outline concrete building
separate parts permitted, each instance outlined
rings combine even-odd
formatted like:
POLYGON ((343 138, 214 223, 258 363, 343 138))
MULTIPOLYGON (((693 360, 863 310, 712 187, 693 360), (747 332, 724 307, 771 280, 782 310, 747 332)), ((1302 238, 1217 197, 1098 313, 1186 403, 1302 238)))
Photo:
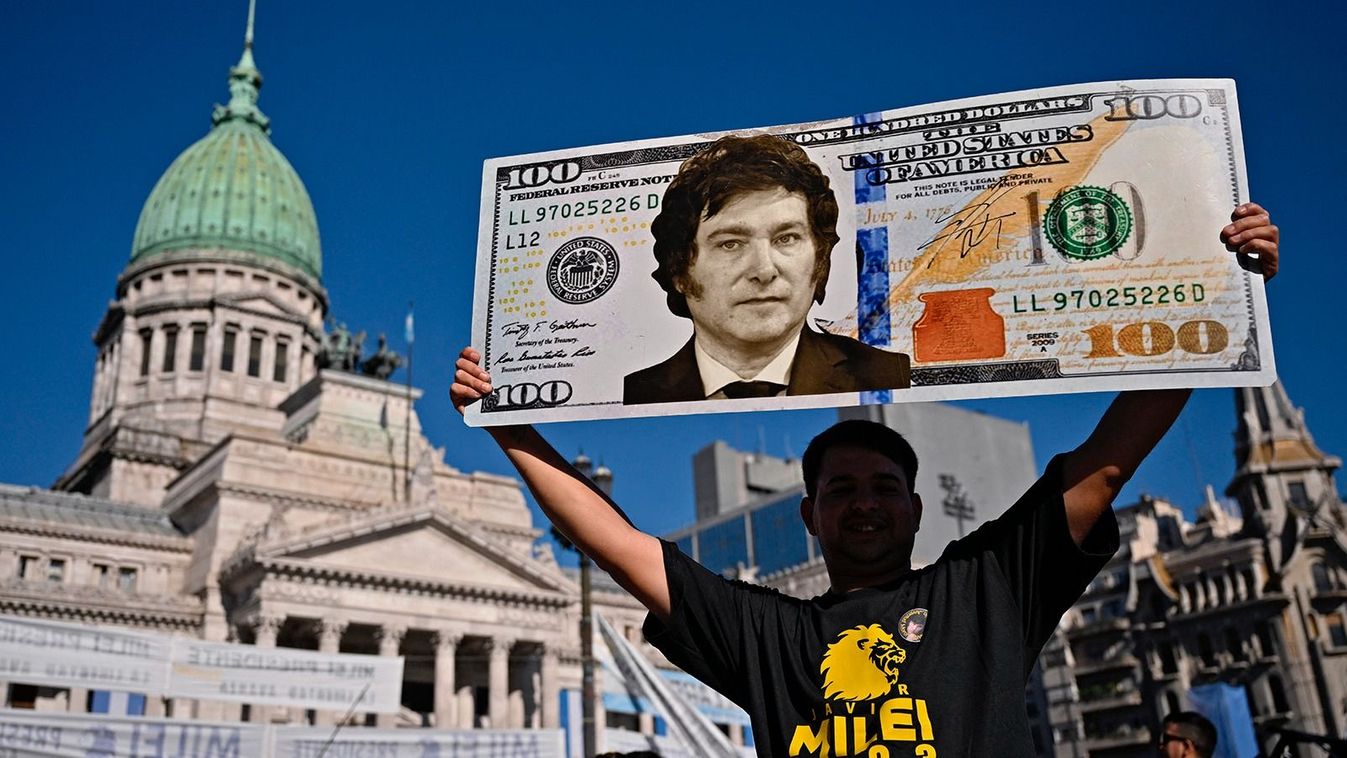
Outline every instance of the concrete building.
POLYGON ((1193 690, 1216 684, 1229 685, 1243 701, 1262 752, 1274 747, 1277 727, 1342 738, 1347 728, 1347 509, 1339 497, 1333 476, 1342 461, 1318 450, 1300 412, 1279 383, 1267 388, 1237 389, 1236 473, 1225 492, 1238 504, 1238 515, 1218 500, 1210 489, 1194 523, 1170 502, 1147 498, 1117 510, 1123 546, 1064 620, 1056 638, 1041 658, 1058 756, 1152 756, 1161 718, 1172 710, 1194 708, 1193 690))

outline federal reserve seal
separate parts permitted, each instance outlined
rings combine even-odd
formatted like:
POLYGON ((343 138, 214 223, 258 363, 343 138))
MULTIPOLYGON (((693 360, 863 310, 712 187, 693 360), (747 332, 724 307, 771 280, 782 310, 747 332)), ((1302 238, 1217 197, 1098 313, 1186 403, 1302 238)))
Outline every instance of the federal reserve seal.
POLYGON ((1048 207, 1044 220, 1045 237, 1068 260, 1092 260, 1105 257, 1117 251, 1127 240, 1132 230, 1133 223, 1130 210, 1121 198, 1108 189, 1094 186, 1080 185, 1069 188, 1058 195, 1048 207))
POLYGON ((613 246, 603 240, 592 237, 578 237, 564 244, 553 253, 547 266, 547 284, 553 295, 563 302, 571 304, 584 304, 597 299, 607 292, 615 282, 619 269, 619 259, 613 246))

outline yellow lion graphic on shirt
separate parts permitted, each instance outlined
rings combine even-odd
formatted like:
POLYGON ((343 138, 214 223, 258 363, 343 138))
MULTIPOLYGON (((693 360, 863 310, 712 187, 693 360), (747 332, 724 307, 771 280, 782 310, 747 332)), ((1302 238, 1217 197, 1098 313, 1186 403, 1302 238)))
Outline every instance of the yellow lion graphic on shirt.
POLYGON ((906 651, 895 644, 892 636, 878 625, 860 625, 839 633, 837 641, 829 645, 819 668, 825 679, 824 697, 853 701, 867 700, 886 695, 898 679, 898 665, 906 661, 906 651))

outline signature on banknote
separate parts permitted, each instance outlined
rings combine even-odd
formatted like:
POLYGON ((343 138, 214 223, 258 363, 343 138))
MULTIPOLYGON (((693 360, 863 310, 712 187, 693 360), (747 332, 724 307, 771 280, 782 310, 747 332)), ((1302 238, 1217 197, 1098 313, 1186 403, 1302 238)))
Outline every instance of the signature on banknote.
POLYGON ((539 332, 546 332, 555 333, 563 331, 570 331, 596 327, 597 324, 572 318, 565 320, 555 320, 547 319, 531 322, 510 321, 502 326, 502 336, 511 337, 518 340, 539 332))
POLYGON ((995 237, 995 247, 999 250, 1001 231, 1005 220, 1017 214, 1013 212, 992 216, 991 212, 996 203, 1012 189, 1008 185, 996 190, 985 202, 969 205, 949 215, 935 220, 940 227, 940 233, 925 243, 919 246, 917 250, 925 250, 934 246, 927 268, 931 267, 944 249, 953 241, 958 241, 959 258, 963 258, 989 238, 995 237))

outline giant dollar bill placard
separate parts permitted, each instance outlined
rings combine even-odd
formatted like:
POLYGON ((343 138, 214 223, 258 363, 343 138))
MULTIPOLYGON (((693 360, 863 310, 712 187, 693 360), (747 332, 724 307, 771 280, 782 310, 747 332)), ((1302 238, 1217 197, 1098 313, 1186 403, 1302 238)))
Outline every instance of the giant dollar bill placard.
POLYGON ((1276 378, 1266 306, 1255 262, 1227 253, 1217 236, 1235 205, 1248 200, 1235 88, 1230 80, 1155 80, 1079 85, 982 97, 791 126, 650 140, 489 160, 485 162, 473 331, 496 390, 467 412, 473 425, 1143 388, 1263 385, 1276 378))

